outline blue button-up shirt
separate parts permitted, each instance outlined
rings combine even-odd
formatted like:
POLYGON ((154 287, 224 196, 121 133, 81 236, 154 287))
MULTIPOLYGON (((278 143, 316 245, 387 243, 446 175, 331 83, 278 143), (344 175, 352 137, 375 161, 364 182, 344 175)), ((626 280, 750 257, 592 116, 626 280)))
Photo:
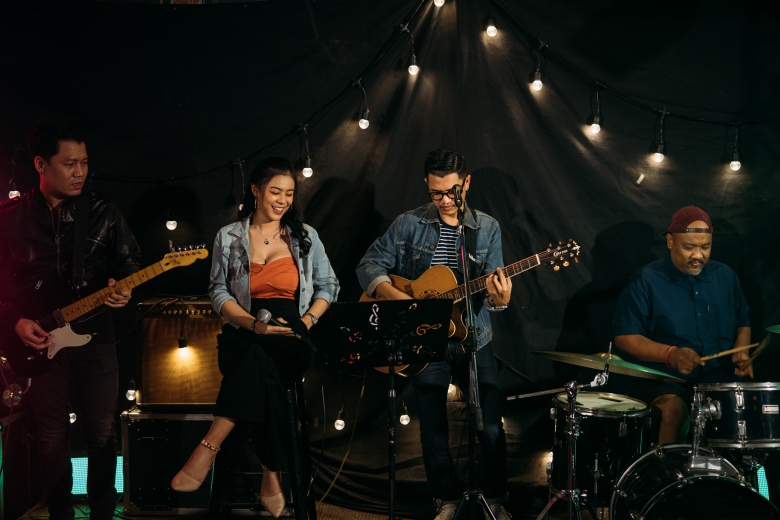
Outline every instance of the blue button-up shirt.
MULTIPOLYGON (((675 267, 668 255, 642 268, 629 282, 622 292, 613 321, 613 332, 615 336, 639 334, 659 343, 691 348, 703 357, 733 348, 738 328, 750 326, 748 313, 749 309, 736 274, 726 265, 716 261, 709 261, 697 276, 688 275, 675 267)), ((717 382, 734 372, 730 355, 708 361, 688 375, 682 375, 660 363, 652 363, 640 361, 628 355, 624 355, 625 360, 669 373, 688 380, 702 382, 717 382)))

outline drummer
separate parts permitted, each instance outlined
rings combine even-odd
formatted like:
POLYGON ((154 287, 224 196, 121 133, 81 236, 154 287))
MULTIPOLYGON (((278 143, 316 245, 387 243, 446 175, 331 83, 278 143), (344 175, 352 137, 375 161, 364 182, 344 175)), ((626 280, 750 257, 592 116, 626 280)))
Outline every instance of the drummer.
POLYGON ((659 444, 684 441, 688 430, 688 409, 694 384, 721 382, 744 376, 753 377, 752 366, 747 363, 750 355, 745 351, 706 361, 700 358, 750 343, 751 332, 747 304, 738 279, 733 270, 724 264, 710 260, 714 229, 710 218, 705 211, 695 206, 687 206, 674 213, 665 234, 670 254, 643 267, 628 283, 621 294, 612 324, 616 347, 625 353, 625 360, 668 373, 686 380, 685 384, 624 377, 617 390, 648 403, 660 412, 659 444))

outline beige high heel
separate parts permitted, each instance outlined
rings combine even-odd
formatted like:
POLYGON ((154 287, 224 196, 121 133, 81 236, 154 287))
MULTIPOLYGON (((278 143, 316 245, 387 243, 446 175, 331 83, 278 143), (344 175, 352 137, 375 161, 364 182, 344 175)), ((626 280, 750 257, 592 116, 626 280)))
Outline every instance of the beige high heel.
MULTIPOLYGON (((171 487, 174 491, 183 492, 193 492, 199 489, 202 484, 204 479, 198 480, 186 473, 183 467, 174 477, 171 482, 171 487)), ((216 459, 216 453, 222 449, 218 446, 214 446, 204 439, 199 443, 213 452, 212 455, 216 459)))
MULTIPOLYGON (((285 509, 286 503, 283 492, 278 493, 278 494, 271 496, 260 495, 260 501, 264 508, 275 518, 279 517, 285 509)), ((263 479, 265 479, 267 474, 271 473, 264 465, 260 465, 263 467, 263 479)), ((276 472, 278 476, 280 486, 281 488, 281 477, 280 472, 276 472)))

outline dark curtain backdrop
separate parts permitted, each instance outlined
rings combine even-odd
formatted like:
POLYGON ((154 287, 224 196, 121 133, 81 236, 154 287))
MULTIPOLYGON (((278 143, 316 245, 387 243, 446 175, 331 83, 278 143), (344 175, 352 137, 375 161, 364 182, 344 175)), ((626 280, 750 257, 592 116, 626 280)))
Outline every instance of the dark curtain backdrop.
MULTIPOLYGON (((440 9, 427 2, 413 23, 420 74, 414 78, 406 72, 411 44, 403 36, 363 83, 367 90, 372 122, 366 131, 358 129, 360 95, 357 90, 310 128, 314 174, 301 188, 307 222, 318 229, 342 285, 341 300, 354 302, 361 293, 353 270, 366 248, 399 213, 427 202, 421 164, 428 151, 446 145, 465 154, 472 177, 469 204, 496 217, 502 226, 505 263, 542 251, 549 242, 574 238, 583 246, 582 262, 557 272, 543 266, 515 278, 511 308, 495 317, 495 353, 538 383, 534 385, 504 369, 499 376, 506 395, 560 386, 577 372, 534 357, 535 350, 603 352, 611 339, 610 320, 622 284, 635 269, 667 252, 661 233, 675 209, 693 203, 710 212, 715 228, 713 256, 737 271, 751 308, 755 342, 766 326, 780 323, 778 256, 780 123, 744 126, 741 137, 742 169, 734 173, 728 168, 735 130, 668 117, 665 127, 667 158, 658 165, 649 159, 658 135, 657 116, 602 93, 602 132, 592 136, 585 125, 594 105, 593 86, 553 59, 543 63, 544 88, 537 93, 528 87, 533 64, 526 34, 500 5, 493 8, 499 35, 490 39, 481 28, 488 3, 471 0, 449 0, 440 9)), ((218 228, 234 220, 242 188, 239 171, 226 169, 184 181, 168 182, 171 177, 197 173, 248 155, 307 118, 353 79, 414 7, 413 1, 292 0, 223 5, 179 6, 89 2, 42 7, 30 2, 4 2, 0 9, 0 185, 10 179, 13 146, 22 146, 34 120, 47 112, 64 111, 81 115, 93 129, 89 145, 92 187, 112 193, 128 219, 143 249, 145 265, 161 258, 169 244, 211 243, 218 228), (179 227, 171 233, 163 226, 169 208, 176 212, 179 227), (126 177, 127 183, 100 177, 126 177)), ((778 8, 759 2, 506 1, 543 40, 594 77, 654 107, 723 122, 778 118, 778 8)), ((381 511, 386 495, 385 380, 369 375, 350 455, 328 500, 381 511)), ((342 401, 338 375, 324 370, 306 378, 316 448, 325 422, 326 449, 314 491, 323 494, 346 452, 360 392, 360 374, 341 374, 348 428, 338 432, 331 426, 342 401), (320 380, 324 381, 327 419, 319 402, 320 380)), ((543 482, 543 462, 537 448, 552 440, 547 398, 509 402, 506 412, 513 491, 543 482)), ((413 415, 411 425, 398 428, 400 513, 429 513, 411 385, 401 380, 401 395, 413 415)), ((201 294, 207 290, 208 262, 170 272, 135 292, 139 300, 158 293, 201 294)), ((38 181, 25 153, 17 155, 16 180, 23 192, 38 181)), ((302 143, 294 138, 265 153, 299 160, 302 143)), ((461 441, 462 404, 452 401, 453 446, 461 441)), ((135 348, 126 341, 120 352, 129 379, 135 348)), ((772 379, 775 358, 767 356, 759 378, 772 379)))

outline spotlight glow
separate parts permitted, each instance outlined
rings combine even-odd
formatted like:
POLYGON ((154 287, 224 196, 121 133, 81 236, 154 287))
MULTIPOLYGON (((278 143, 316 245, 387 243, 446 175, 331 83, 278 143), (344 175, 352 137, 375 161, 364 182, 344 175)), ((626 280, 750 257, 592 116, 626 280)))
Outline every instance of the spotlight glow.
POLYGON ((449 384, 447 393, 449 394, 453 392, 455 389, 455 385, 451 384, 449 384))
POLYGON ((662 162, 663 161, 665 156, 663 155, 665 154, 657 152, 653 154, 653 160, 658 163, 662 162))
POLYGON ((598 134, 600 131, 600 125, 596 123, 592 123, 590 127, 590 132, 593 134, 598 134))
POLYGON ((435 6, 440 7, 444 5, 445 1, 446 0, 434 0, 434 4, 435 6))
POLYGON ((732 161, 730 164, 730 168, 734 171, 736 171, 740 169, 741 167, 741 162, 739 161, 732 161))

